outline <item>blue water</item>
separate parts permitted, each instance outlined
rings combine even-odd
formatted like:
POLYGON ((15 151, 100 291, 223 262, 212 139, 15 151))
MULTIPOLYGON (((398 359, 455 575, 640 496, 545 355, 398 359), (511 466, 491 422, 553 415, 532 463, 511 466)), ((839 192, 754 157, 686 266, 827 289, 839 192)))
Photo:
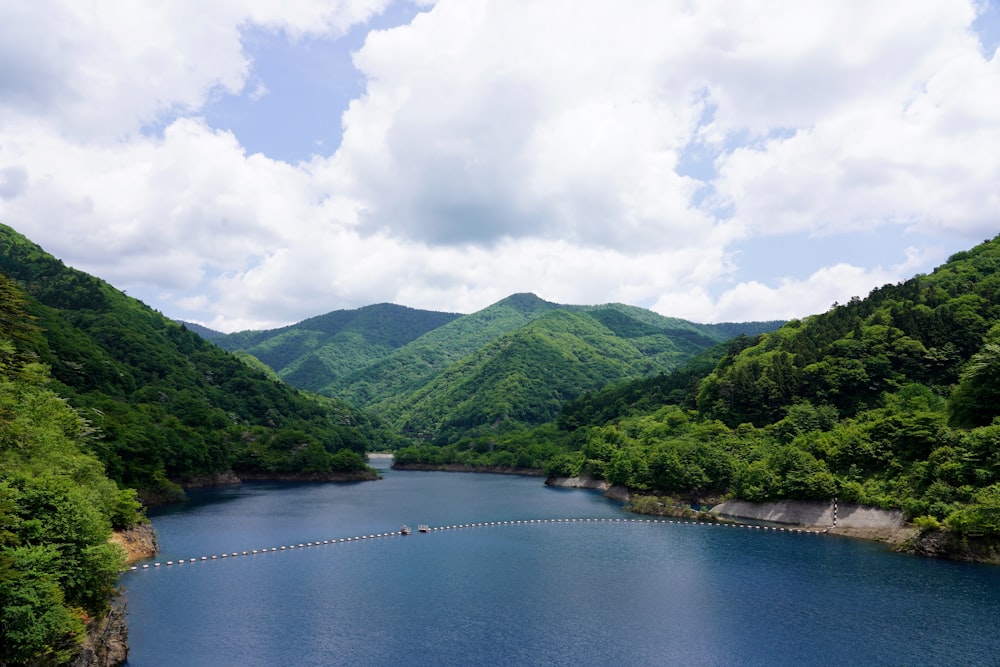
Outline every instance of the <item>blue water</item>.
MULTIPOLYGON (((141 570, 123 575, 128 602, 132 667, 222 665, 1000 665, 1000 568, 952 563, 894 554, 876 544, 836 537, 698 525, 634 522, 576 522, 488 526, 365 540, 141 570)), ((553 517, 636 518, 595 492, 548 488, 537 478, 386 470, 383 481, 357 484, 254 484, 195 494, 191 502, 152 516, 161 544, 159 562, 398 530, 400 523, 440 525, 553 517)))

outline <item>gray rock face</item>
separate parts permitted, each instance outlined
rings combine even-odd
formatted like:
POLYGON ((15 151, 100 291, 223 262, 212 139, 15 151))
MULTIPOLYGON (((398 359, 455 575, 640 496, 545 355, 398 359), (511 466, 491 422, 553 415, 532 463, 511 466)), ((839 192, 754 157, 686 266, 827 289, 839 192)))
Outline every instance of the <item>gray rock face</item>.
POLYGON ((94 620, 90 625, 86 639, 76 660, 72 663, 73 667, 114 667, 124 664, 128 655, 128 630, 126 622, 126 604, 123 596, 119 595, 112 602, 110 610, 104 618, 94 620))

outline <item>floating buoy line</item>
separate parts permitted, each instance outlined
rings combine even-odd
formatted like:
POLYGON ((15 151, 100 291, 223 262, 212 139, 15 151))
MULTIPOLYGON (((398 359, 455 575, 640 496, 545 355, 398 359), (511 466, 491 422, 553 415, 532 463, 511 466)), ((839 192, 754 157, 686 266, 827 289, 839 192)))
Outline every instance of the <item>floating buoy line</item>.
MULTIPOLYGON (((710 526, 776 532, 821 535, 827 533, 829 529, 815 530, 810 529, 730 522, 712 522, 676 519, 598 518, 551 518, 547 519, 528 519, 471 523, 437 526, 420 526, 420 533, 428 533, 471 528, 539 524, 564 523, 649 523, 710 526)), ((233 558, 239 558, 271 553, 276 553, 308 548, 403 536, 410 533, 402 531, 397 531, 328 539, 256 549, 246 550, 174 560, 160 561, 130 567, 127 571, 139 571, 233 558)))

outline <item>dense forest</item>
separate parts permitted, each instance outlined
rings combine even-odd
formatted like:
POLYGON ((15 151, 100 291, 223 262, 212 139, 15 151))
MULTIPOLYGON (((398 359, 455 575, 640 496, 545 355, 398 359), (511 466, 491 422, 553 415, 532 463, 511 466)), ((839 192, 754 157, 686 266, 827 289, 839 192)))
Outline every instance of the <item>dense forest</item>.
POLYGON ((125 557, 120 548, 107 542, 113 528, 125 528, 142 519, 134 490, 121 488, 105 476, 102 464, 92 452, 98 432, 54 390, 57 385, 34 352, 43 342, 42 334, 26 311, 27 299, 14 282, 0 274, 0 665, 62 664, 74 656, 83 637, 87 620, 105 613, 125 557))
POLYGON ((351 311, 337 311, 277 330, 235 333, 211 339, 227 349, 252 355, 271 366, 284 381, 343 399, 374 414, 409 440, 445 445, 474 433, 504 433, 554 420, 564 402, 614 382, 645 377, 676 368, 704 350, 739 333, 753 334, 778 328, 780 322, 703 325, 666 317, 642 308, 618 304, 594 306, 559 305, 530 294, 515 294, 472 314, 460 316, 381 304, 351 311))
POLYGON ((791 322, 774 332, 738 337, 698 357, 679 371, 607 387, 563 404, 557 419, 539 427, 504 435, 468 437, 444 447, 410 446, 397 453, 397 462, 544 467, 551 476, 592 476, 639 491, 688 499, 735 497, 755 501, 782 499, 838 499, 902 510, 925 529, 944 525, 964 535, 1000 535, 1000 325, 1000 237, 954 256, 932 273, 874 290, 867 298, 834 305, 828 312, 791 322))
POLYGON ((293 386, 333 396, 337 395, 338 381, 362 370, 422 335, 458 318, 458 314, 419 310, 393 304, 377 304, 354 310, 341 310, 310 318, 294 325, 266 331, 249 331, 216 335, 210 339, 224 349, 249 353, 274 370, 278 377, 293 386))
POLYGON ((261 368, 255 368, 102 281, 68 267, 8 227, 0 226, 0 272, 12 278, 26 294, 26 309, 42 334, 29 342, 32 355, 51 370, 51 389, 87 420, 95 434, 89 445, 112 479, 124 487, 138 488, 143 498, 174 498, 181 492, 177 482, 230 470, 267 474, 304 474, 365 473, 364 451, 383 446, 392 437, 364 413, 334 399, 318 397, 288 387, 261 368))

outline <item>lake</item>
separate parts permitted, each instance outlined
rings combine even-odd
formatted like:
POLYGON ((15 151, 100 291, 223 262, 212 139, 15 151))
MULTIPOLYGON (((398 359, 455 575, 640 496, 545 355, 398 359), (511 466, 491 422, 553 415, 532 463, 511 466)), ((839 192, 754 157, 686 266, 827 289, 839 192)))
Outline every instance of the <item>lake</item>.
POLYGON ((160 538, 159 566, 124 574, 131 644, 130 667, 221 665, 803 665, 1000 665, 1000 568, 947 562, 891 553, 880 545, 840 537, 706 525, 641 521, 595 491, 547 488, 540 478, 454 473, 385 471, 382 481, 344 484, 259 483, 192 492, 190 502, 158 510, 150 516, 160 538), (602 521, 524 523, 416 532, 418 523, 434 527, 547 518, 590 518, 602 521), (414 533, 322 545, 322 541, 397 531, 404 522, 414 533), (295 549, 202 561, 203 556, 287 546, 295 549))

